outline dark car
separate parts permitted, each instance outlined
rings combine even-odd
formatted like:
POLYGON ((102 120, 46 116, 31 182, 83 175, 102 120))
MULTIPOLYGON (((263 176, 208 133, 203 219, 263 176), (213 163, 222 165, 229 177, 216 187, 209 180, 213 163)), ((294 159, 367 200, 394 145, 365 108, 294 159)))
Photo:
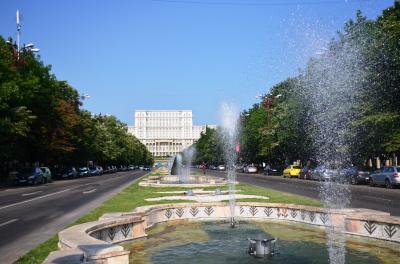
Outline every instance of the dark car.
POLYGON ((351 166, 343 169, 341 171, 342 176, 346 178, 344 179, 349 183, 354 184, 352 185, 361 184, 368 184, 369 182, 370 177, 370 173, 369 171, 365 169, 361 169, 355 166, 351 166))
POLYGON ((243 172, 244 166, 242 165, 235 165, 235 171, 238 172, 243 172))
POLYGON ((92 166, 94 167, 89 167, 90 175, 92 176, 96 176, 100 175, 100 171, 98 167, 96 166, 92 166))
POLYGON ((214 165, 210 165, 209 168, 211 170, 215 170, 218 168, 214 165))
POLYGON ((70 168, 65 168, 60 171, 57 175, 57 178, 62 179, 71 179, 76 178, 78 177, 78 173, 75 167, 68 167, 70 168))
POLYGON ((15 184, 19 185, 28 184, 37 185, 35 184, 43 183, 43 174, 42 170, 38 167, 34 167, 36 168, 30 168, 24 169, 18 172, 16 176, 15 183, 15 184))
POLYGON ((263 174, 269 176, 278 176, 282 175, 282 171, 277 168, 274 168, 268 165, 263 169, 263 174))
POLYGON ((299 179, 302 179, 309 180, 313 179, 312 174, 313 174, 313 170, 311 166, 304 166, 301 170, 299 175, 299 179))
POLYGON ((127 169, 127 167, 123 165, 118 166, 118 169, 116 170, 121 171, 126 171, 127 169))
POLYGON ((90 171, 88 167, 83 167, 79 168, 78 176, 79 175, 81 177, 86 177, 91 175, 90 171))
POLYGON ((149 166, 144 166, 143 169, 145 171, 151 171, 151 167, 149 166))

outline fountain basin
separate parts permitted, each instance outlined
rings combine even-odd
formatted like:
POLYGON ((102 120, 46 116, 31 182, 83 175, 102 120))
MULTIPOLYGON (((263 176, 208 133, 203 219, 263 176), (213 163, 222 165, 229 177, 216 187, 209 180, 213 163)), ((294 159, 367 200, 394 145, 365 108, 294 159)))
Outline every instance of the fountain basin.
POLYGON ((182 187, 184 188, 203 187, 225 186, 228 182, 223 178, 213 176, 203 175, 192 175, 183 177, 179 175, 165 175, 163 176, 152 176, 140 182, 139 185, 145 187, 182 187), (185 177, 185 181, 180 180, 185 177))
MULTIPOLYGON (((118 243, 145 237, 148 229, 160 223, 175 221, 225 221, 229 223, 231 214, 229 203, 219 203, 202 203, 168 204, 138 207, 133 212, 125 213, 112 213, 103 215, 99 220, 67 228, 59 233, 59 251, 51 253, 45 263, 54 263, 57 258, 67 258, 70 252, 74 252, 74 257, 79 251, 83 261, 104 261, 101 263, 129 263, 129 252, 122 247, 118 243)), ((238 202, 235 207, 236 221, 273 221, 296 222, 323 228, 336 223, 335 219, 345 219, 345 233, 363 237, 367 237, 400 243, 400 218, 391 216, 387 213, 365 209, 348 209, 331 211, 331 217, 332 221, 328 221, 327 211, 319 207, 271 203, 252 203, 238 202)))
MULTIPOLYGON (((156 225, 148 231, 149 236, 145 239, 137 240, 121 244, 125 249, 131 251, 130 258, 130 263, 180 264, 193 263, 201 263, 218 264, 222 263, 243 264, 267 263, 272 264, 328 264, 329 260, 325 233, 323 229, 299 223, 291 223, 279 221, 257 222, 251 221, 241 222, 233 229, 229 228, 229 223, 218 221, 189 222, 175 221, 156 225), (257 255, 248 255, 249 242, 247 236, 260 241, 260 247, 257 255), (280 237, 274 247, 269 247, 270 252, 261 246, 264 239, 271 241, 275 237, 280 237)), ((346 264, 360 264, 397 263, 398 257, 395 252, 398 246, 394 243, 387 243, 368 238, 361 238, 352 236, 347 238, 348 242, 346 246, 346 264)))

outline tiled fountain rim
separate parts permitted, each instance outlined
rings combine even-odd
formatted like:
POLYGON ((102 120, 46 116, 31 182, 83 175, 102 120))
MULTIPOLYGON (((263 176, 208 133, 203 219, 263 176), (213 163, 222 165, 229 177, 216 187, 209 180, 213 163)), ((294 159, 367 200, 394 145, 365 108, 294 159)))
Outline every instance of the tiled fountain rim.
MULTIPOLYGON (((192 188, 198 188, 215 187, 219 187, 226 186, 229 182, 225 179, 217 176, 207 175, 192 175, 189 177, 205 177, 211 179, 217 180, 221 180, 221 182, 207 183, 167 183, 165 182, 161 183, 157 183, 157 180, 159 180, 164 177, 169 178, 179 178, 179 176, 177 175, 171 175, 167 174, 169 175, 153 175, 148 177, 144 179, 139 182, 139 186, 146 187, 171 187, 192 188)), ((236 182, 235 180, 234 184, 238 184, 237 180, 236 182)))
MULTIPOLYGON (((174 220, 224 220, 229 219, 229 204, 225 202, 215 202, 211 203, 185 203, 154 205, 138 207, 132 212, 104 214, 99 220, 74 226, 59 232, 59 246, 61 254, 70 250, 79 250, 85 260, 105 260, 104 264, 113 258, 120 258, 119 262, 114 259, 114 263, 128 263, 128 252, 115 243, 131 240, 146 236, 146 229, 158 223, 174 220), (211 214, 200 213, 193 216, 188 212, 194 208, 205 211, 209 208, 211 214), (111 240, 109 238, 104 239, 104 233, 113 235, 111 240), (125 234, 118 237, 119 231, 125 234), (186 208, 186 216, 184 213, 186 208)), ((331 210, 332 219, 336 216, 344 218, 346 222, 346 233, 354 235, 382 239, 400 243, 400 217, 396 217, 384 212, 366 209, 355 208, 353 209, 331 210)), ((236 206, 237 220, 279 220, 299 222, 319 226, 327 226, 326 221, 322 222, 316 218, 326 215, 327 210, 321 207, 275 203, 237 202, 236 206), (304 217, 302 222, 299 217, 300 212, 309 213, 308 220, 304 217), (267 216, 267 209, 275 212, 267 216), (313 219, 310 223, 311 215, 313 215, 313 219), (296 211, 297 218, 293 217, 296 211)), ((48 261, 44 263, 54 263, 48 261)))

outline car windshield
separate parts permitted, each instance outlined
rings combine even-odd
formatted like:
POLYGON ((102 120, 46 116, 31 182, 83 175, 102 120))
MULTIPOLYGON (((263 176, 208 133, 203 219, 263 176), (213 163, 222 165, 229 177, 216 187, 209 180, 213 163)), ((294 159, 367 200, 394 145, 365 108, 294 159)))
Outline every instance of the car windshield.
POLYGON ((296 169, 302 169, 298 166, 294 166, 291 168, 296 169))
POLYGON ((83 167, 78 170, 83 171, 89 170, 85 167, 83 167))

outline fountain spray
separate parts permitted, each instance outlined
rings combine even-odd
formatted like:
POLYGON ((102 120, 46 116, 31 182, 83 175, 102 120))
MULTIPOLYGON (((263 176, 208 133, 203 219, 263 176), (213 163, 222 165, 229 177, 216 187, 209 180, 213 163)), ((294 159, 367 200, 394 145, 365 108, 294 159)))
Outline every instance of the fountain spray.
POLYGON ((236 178, 235 163, 237 158, 237 154, 235 150, 238 135, 239 119, 239 111, 233 103, 224 102, 222 103, 220 113, 221 113, 222 125, 221 138, 223 143, 224 149, 224 153, 226 165, 227 175, 229 190, 229 201, 231 217, 231 227, 235 227, 236 222, 235 219, 235 207, 236 203, 235 198, 235 186, 236 178))
POLYGON ((339 172, 342 168, 351 165, 351 160, 349 150, 349 143, 355 140, 354 135, 351 131, 351 122, 357 114, 357 107, 359 95, 364 84, 363 79, 363 60, 362 51, 359 47, 349 44, 342 44, 341 46, 325 48, 323 52, 309 64, 306 72, 301 77, 299 83, 306 102, 310 108, 310 121, 308 130, 314 141, 315 157, 317 164, 324 166, 324 172, 331 177, 320 185, 320 197, 324 204, 328 215, 328 226, 326 230, 327 241, 330 263, 345 264, 346 246, 346 236, 344 235, 345 223, 343 219, 336 219, 332 212, 336 209, 341 209, 350 206, 351 193, 346 177, 339 172), (332 224, 333 221, 341 223, 334 228, 332 224))

